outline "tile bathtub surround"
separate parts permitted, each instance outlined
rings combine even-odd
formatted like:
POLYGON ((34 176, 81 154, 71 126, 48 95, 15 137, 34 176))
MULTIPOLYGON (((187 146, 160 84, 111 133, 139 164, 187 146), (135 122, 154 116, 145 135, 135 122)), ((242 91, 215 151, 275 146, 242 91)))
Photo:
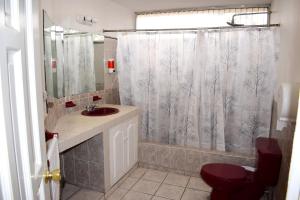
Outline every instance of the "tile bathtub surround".
POLYGON ((211 163, 228 163, 240 165, 250 166, 254 166, 255 162, 255 158, 250 156, 246 156, 223 152, 211 151, 207 151, 191 148, 182 147, 170 145, 165 145, 143 142, 139 142, 139 166, 141 167, 157 169, 191 176, 199 176, 200 169, 204 164, 211 163))
POLYGON ((104 168, 103 141, 102 134, 98 134, 92 138, 64 152, 60 155, 62 161, 61 166, 64 178, 66 182, 74 185, 80 187, 98 191, 100 192, 104 192, 104 168))
POLYGON ((211 188, 207 185, 203 181, 200 177, 192 177, 174 173, 164 171, 142 168, 138 168, 129 174, 129 175, 116 190, 105 198, 107 200, 159 200, 208 200, 210 196, 211 188))

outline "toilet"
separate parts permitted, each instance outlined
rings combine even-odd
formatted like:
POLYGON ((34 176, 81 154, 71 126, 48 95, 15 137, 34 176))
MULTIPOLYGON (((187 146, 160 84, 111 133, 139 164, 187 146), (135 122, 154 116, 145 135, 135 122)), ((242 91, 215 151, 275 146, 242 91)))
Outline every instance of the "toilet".
POLYGON ((260 137, 256 139, 256 167, 255 171, 247 171, 244 167, 236 165, 220 163, 212 163, 204 165, 201 170, 200 174, 203 179, 207 184, 213 188, 211 195, 211 200, 259 200, 262 195, 263 195, 266 188, 275 186, 277 183, 280 170, 282 155, 280 148, 276 139, 260 137))

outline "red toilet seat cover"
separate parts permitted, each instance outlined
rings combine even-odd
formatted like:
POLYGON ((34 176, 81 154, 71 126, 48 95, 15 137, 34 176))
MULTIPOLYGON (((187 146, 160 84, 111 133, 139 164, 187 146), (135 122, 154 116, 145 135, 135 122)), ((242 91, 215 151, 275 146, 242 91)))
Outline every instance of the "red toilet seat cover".
POLYGON ((243 167, 235 165, 229 164, 214 163, 210 164, 207 164, 202 167, 201 171, 201 175, 205 182, 211 186, 211 187, 216 188, 223 190, 233 190, 242 186, 245 181, 247 175, 246 171, 243 167))

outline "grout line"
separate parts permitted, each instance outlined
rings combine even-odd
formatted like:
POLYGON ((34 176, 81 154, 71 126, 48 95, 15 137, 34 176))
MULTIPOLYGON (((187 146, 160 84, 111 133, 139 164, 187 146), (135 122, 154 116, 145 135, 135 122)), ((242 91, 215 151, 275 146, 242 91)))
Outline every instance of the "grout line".
POLYGON ((180 200, 182 199, 184 194, 186 191, 186 190, 191 178, 191 176, 189 176, 189 178, 185 188, 184 189, 184 190, 180 198, 180 200))
POLYGON ((191 188, 187 188, 187 189, 200 192, 205 193, 211 193, 203 190, 199 190, 191 188))
MULTIPOLYGON (((127 194, 128 193, 130 192, 128 191, 131 191, 144 194, 149 195, 152 197, 151 199, 155 196, 156 192, 157 192, 164 181, 168 175, 168 172, 166 172, 167 174, 161 183, 146 179, 143 179, 144 175, 148 172, 146 171, 152 170, 154 169, 143 168, 145 169, 146 169, 146 170, 143 175, 139 178, 138 179, 136 183, 132 186, 130 190, 126 191, 128 192, 121 198, 122 200, 127 194), (149 182, 158 183, 159 183, 159 187, 157 189, 154 193, 155 194, 144 193, 146 192, 135 191, 131 189, 141 180, 144 180, 149 182)), ((159 171, 161 170, 156 170, 159 171)), ((140 168, 142 168, 141 166, 140 168)))
MULTIPOLYGON (((112 192, 110 196, 118 189, 121 188, 119 189, 127 190, 127 192, 122 196, 120 200, 124 199, 127 194, 131 191, 145 194, 151 196, 151 199, 155 198, 156 194, 163 184, 179 187, 184 189, 183 193, 181 195, 180 200, 184 197, 183 196, 187 189, 190 189, 195 191, 199 191, 203 192, 210 193, 210 192, 199 189, 188 188, 188 185, 192 177, 193 176, 187 176, 189 177, 187 183, 185 187, 180 186, 176 185, 168 184, 169 183, 164 183, 169 174, 174 172, 162 171, 160 172, 165 172, 167 173, 163 180, 160 183, 154 194, 144 193, 146 192, 135 191, 131 189, 141 180, 149 181, 151 182, 158 183, 160 182, 151 181, 153 180, 143 179, 148 170, 154 170, 152 169, 142 167, 138 167, 134 170, 141 168, 146 169, 144 173, 138 178, 134 177, 130 177, 130 175, 124 180, 122 184, 121 184, 112 192), (138 180, 128 189, 124 189, 119 187, 129 178, 135 178, 138 180)), ((104 199, 102 200, 107 200, 107 199, 104 194, 104 199)), ((157 197, 161 197, 165 198, 167 197, 159 196, 157 197)), ((161 170, 156 170, 159 171, 161 170)), ((182 174, 177 174, 180 175, 182 174)))
MULTIPOLYGON (((212 189, 208 184, 208 186, 211 190, 211 191, 209 191, 202 189, 205 187, 200 187, 199 189, 195 188, 189 188, 187 184, 187 188, 190 189, 203 192, 211 193, 212 192, 212 189)), ((204 182, 204 184, 206 184, 207 185, 204 181, 204 179, 203 181, 202 177, 192 177, 195 178, 200 178, 202 182, 204 182)), ((192 178, 191 176, 190 178, 192 178)))
POLYGON ((168 176, 170 172, 167 172, 167 173, 165 177, 161 183, 160 184, 158 188, 154 194, 153 193, 153 198, 155 196, 158 191, 161 187, 164 182, 168 176))
MULTIPOLYGON (((133 191, 131 189, 139 182, 146 173, 148 170, 147 168, 146 170, 140 178, 138 178, 137 182, 134 184, 133 185, 124 195, 123 198, 122 196, 120 200, 124 199, 124 197, 131 191, 133 191)), ((120 188, 121 184, 120 186, 116 189, 120 188)), ((126 179, 129 177, 130 177, 129 175, 126 179)), ((139 167, 135 168, 138 169, 138 168, 139 167)))
MULTIPOLYGON (((132 189, 142 178, 146 172, 144 172, 144 173, 140 178, 130 177, 130 176, 126 178, 126 180, 124 182, 129 178, 134 178, 138 180, 128 189, 126 190, 132 190, 132 189)), ((122 184, 118 187, 120 188, 120 187, 122 184)), ((121 189, 122 189, 122 188, 121 187, 121 189)))
MULTIPOLYGON (((106 198, 106 194, 104 191, 104 199, 102 200, 105 200, 111 196, 116 190, 120 188, 121 189, 123 189, 119 187, 125 182, 125 180, 139 167, 136 164, 131 170, 130 168, 129 172, 127 172, 127 174, 122 177, 119 181, 116 182, 118 183, 114 183, 116 184, 112 186, 109 190, 110 195, 106 198), (111 190, 113 191, 110 191, 111 190)), ((122 190, 126 190, 128 189, 124 189, 122 190)))
POLYGON ((79 193, 81 190, 81 188, 75 192, 65 200, 70 200, 74 195, 75 197, 75 194, 79 193))
POLYGON ((169 173, 177 175, 182 176, 188 177, 188 180, 186 185, 184 186, 174 184, 170 183, 163 183, 165 184, 173 186, 175 186, 183 188, 187 187, 189 183, 191 176, 183 175, 171 172, 169 172, 169 173))

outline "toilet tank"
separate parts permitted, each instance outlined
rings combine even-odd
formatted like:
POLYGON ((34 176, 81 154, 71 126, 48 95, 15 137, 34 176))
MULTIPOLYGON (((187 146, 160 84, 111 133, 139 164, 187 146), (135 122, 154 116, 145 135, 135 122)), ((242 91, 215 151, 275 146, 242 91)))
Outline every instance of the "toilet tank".
POLYGON ((277 183, 279 175, 282 157, 282 153, 280 148, 276 139, 270 138, 265 138, 261 137, 256 139, 257 161, 256 165, 257 169, 256 174, 256 180, 258 181, 265 186, 275 186, 277 183))

